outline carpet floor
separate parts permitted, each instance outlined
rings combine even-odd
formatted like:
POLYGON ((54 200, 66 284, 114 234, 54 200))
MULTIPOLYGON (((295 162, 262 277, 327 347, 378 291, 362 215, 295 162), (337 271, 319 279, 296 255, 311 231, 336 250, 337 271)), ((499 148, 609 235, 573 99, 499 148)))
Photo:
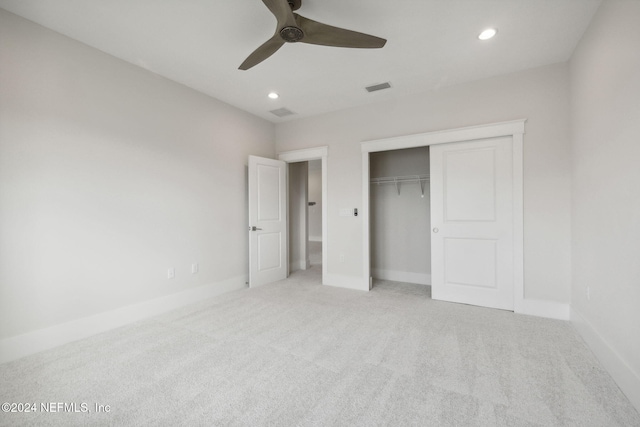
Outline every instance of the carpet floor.
POLYGON ((36 403, 35 413, 0 413, 0 426, 93 425, 144 426, 152 425, 309 426, 445 425, 450 426, 640 426, 640 417, 568 322, 524 316, 508 312, 431 300, 427 286, 378 281, 370 293, 320 286, 321 265, 314 265, 310 270, 295 272, 289 279, 259 288, 240 290, 175 311, 9 363, 0 366, 0 402, 36 403))

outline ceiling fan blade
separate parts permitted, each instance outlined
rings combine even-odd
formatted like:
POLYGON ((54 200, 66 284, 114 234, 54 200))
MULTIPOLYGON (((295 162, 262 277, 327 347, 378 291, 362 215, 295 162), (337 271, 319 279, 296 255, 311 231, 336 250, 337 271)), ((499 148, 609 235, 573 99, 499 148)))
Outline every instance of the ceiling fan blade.
POLYGON ((277 33, 270 39, 264 43, 248 56, 245 60, 239 67, 240 70, 247 70, 263 61, 275 53, 278 49, 284 45, 284 41, 277 33))
POLYGON ((285 26, 294 26, 296 22, 290 5, 287 0, 263 0, 263 2, 276 18, 278 24, 278 28, 281 28, 285 26))
POLYGON ((339 47, 356 48, 380 48, 385 45, 386 39, 381 38, 362 33, 331 26, 309 19, 297 14, 294 14, 297 25, 304 31, 304 37, 300 42, 306 43, 339 47))

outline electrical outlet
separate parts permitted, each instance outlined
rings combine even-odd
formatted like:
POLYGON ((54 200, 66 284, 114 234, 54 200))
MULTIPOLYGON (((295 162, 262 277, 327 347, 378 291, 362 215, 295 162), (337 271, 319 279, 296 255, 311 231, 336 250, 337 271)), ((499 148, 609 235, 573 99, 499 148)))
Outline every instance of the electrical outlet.
POLYGON ((587 300, 591 301, 590 300, 590 288, 588 285, 586 288, 586 296, 587 300))
POLYGON ((168 279, 174 279, 175 277, 175 268, 172 267, 168 269, 168 275, 167 273, 168 279))
POLYGON ((193 263, 191 266, 191 270, 192 274, 194 274, 198 273, 199 269, 199 267, 198 263, 193 263))

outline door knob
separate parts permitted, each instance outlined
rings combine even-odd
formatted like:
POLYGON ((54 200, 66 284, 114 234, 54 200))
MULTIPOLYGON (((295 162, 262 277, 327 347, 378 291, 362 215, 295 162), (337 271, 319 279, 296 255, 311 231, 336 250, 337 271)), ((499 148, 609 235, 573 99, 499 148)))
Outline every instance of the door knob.
POLYGON ((255 231, 262 230, 262 229, 255 226, 251 226, 250 229, 250 231, 255 231))
POLYGON ((440 232, 439 231, 439 229, 437 228, 433 228, 433 232, 436 233, 440 232))

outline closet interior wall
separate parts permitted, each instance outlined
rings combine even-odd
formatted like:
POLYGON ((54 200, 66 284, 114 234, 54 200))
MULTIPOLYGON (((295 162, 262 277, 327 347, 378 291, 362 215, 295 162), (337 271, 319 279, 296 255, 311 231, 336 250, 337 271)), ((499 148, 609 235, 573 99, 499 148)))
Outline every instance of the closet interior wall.
POLYGON ((386 280, 431 285, 430 210, 430 195, 428 178, 429 172, 429 147, 419 147, 408 149, 370 153, 370 178, 371 274, 374 279, 386 280))

